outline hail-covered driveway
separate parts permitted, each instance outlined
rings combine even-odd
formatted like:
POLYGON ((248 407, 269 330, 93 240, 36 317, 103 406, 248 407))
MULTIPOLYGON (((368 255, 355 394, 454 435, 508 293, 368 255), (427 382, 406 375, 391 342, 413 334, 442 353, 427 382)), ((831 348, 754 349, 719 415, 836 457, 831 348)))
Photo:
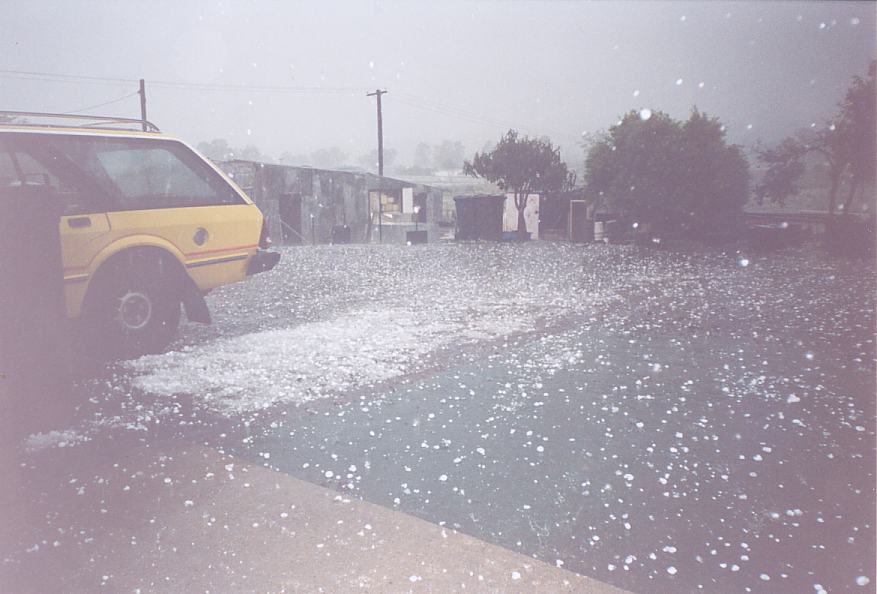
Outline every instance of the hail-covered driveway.
POLYGON ((73 446, 82 451, 108 444, 187 442, 204 444, 357 498, 405 512, 633 591, 864 591, 873 586, 875 493, 874 272, 870 263, 829 259, 814 249, 761 255, 717 250, 698 253, 623 246, 583 246, 536 242, 528 244, 438 244, 423 246, 337 246, 288 248, 276 270, 209 296, 216 323, 210 329, 188 324, 170 352, 83 374, 73 389, 88 398, 72 427, 31 437, 25 444, 37 459, 73 446))

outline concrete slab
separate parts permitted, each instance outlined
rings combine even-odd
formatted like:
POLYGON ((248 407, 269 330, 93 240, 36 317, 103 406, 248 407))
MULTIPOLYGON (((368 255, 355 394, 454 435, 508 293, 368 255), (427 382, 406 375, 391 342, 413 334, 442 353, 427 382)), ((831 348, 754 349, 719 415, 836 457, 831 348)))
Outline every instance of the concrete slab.
POLYGON ((0 544, 0 590, 7 592, 251 592, 340 592, 363 590, 378 592, 554 592, 617 593, 622 591, 605 584, 411 516, 362 501, 351 500, 334 491, 201 447, 158 451, 146 447, 98 462, 75 458, 41 479, 25 475, 28 488, 2 498, 5 532, 0 544))

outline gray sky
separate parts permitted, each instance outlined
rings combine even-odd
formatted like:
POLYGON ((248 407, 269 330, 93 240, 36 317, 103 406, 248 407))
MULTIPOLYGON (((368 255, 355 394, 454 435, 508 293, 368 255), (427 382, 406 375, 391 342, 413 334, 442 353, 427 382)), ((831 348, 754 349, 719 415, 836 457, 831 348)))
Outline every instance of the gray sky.
MULTIPOLYGON (((127 79, 146 78, 150 118, 164 130, 194 142, 223 136, 236 146, 251 144, 276 157, 285 151, 300 153, 336 145, 355 157, 375 148, 375 106, 365 89, 384 88, 384 146, 399 149, 401 163, 410 163, 414 146, 420 141, 463 140, 469 156, 511 126, 531 135, 546 135, 563 147, 565 159, 578 163, 583 157, 575 145, 583 132, 606 129, 627 109, 647 107, 683 118, 693 104, 726 122, 731 140, 745 145, 776 138, 831 116, 852 75, 864 73, 875 52, 875 4, 846 2, 632 2, 626 3, 542 2, 49 2, 8 0, 0 16, 0 109, 70 111, 119 98, 136 90, 136 83, 70 79, 63 81, 8 72, 15 71, 127 79), (203 89, 161 85, 157 82, 225 84, 238 89, 203 89), (254 86, 311 88, 306 91, 253 91, 254 86)), ((139 117, 139 100, 134 96, 88 112, 139 117)))

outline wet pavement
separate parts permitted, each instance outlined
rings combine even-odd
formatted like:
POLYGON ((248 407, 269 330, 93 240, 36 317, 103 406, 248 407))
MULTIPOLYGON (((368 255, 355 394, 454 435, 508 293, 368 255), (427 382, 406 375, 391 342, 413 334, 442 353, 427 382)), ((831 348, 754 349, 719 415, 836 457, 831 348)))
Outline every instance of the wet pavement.
MULTIPOLYGON (((72 390, 83 403, 75 420, 59 432, 33 435, 22 444, 24 467, 35 475, 46 461, 165 444, 199 444, 365 501, 406 513, 599 580, 637 592, 812 592, 873 591, 875 547, 875 431, 874 272, 872 263, 829 259, 812 248, 769 254, 711 250, 699 254, 624 246, 577 246, 536 242, 526 245, 334 246, 286 249, 279 269, 209 296, 215 326, 186 325, 171 353, 84 371, 72 390)), ((17 550, 6 561, 28 554, 17 550)))

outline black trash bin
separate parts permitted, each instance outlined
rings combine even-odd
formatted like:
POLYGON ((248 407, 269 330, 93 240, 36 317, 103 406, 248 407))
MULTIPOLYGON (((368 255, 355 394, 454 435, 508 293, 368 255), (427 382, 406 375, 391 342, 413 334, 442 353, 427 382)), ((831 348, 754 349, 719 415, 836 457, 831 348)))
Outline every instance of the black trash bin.
POLYGON ((506 197, 501 195, 464 195, 454 197, 456 207, 457 223, 455 238, 459 240, 468 240, 479 239, 497 241, 502 240, 503 210, 506 197))

